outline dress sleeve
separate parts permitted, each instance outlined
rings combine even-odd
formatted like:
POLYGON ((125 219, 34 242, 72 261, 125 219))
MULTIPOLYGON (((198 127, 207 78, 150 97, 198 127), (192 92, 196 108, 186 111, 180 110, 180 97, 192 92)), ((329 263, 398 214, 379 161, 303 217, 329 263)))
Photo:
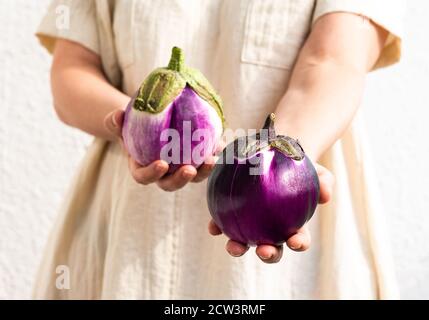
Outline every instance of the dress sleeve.
POLYGON ((36 35, 43 46, 52 54, 55 45, 56 39, 60 38, 69 40, 80 44, 99 55, 100 52, 99 38, 96 19, 96 13, 94 0, 53 0, 50 5, 37 30, 36 35))
POLYGON ((376 64, 374 65, 373 70, 379 68, 391 65, 399 61, 401 56, 401 41, 403 34, 403 15, 405 8, 405 0, 317 0, 313 18, 313 23, 319 18, 327 13, 338 12, 346 12, 355 13, 366 17, 389 32, 385 45, 376 64))

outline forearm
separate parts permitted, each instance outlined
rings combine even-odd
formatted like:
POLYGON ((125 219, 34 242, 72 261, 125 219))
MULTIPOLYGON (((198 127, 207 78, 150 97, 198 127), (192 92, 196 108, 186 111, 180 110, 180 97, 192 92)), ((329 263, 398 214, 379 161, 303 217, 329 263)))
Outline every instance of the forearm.
POLYGON ((315 161, 341 136, 351 122, 360 102, 364 84, 365 73, 353 69, 346 66, 338 65, 330 61, 324 61, 317 64, 308 64, 304 62, 298 65, 286 94, 279 104, 276 111, 277 119, 276 127, 278 132, 299 139, 307 154, 315 161))
POLYGON ((82 47, 76 48, 77 45, 68 42, 64 42, 57 46, 54 55, 54 60, 51 73, 51 83, 54 101, 55 109, 60 119, 67 124, 80 129, 90 134, 110 140, 116 138, 104 127, 104 118, 110 112, 116 109, 124 109, 130 98, 118 90, 107 81, 102 71, 100 59, 82 47), (63 51, 75 50, 74 55, 63 51))
POLYGON ((286 93, 277 108, 277 131, 299 139, 307 154, 315 161, 342 135, 349 125, 360 103, 364 85, 365 76, 377 60, 384 45, 388 33, 362 16, 345 13, 333 13, 321 17, 316 23, 299 56, 286 93))

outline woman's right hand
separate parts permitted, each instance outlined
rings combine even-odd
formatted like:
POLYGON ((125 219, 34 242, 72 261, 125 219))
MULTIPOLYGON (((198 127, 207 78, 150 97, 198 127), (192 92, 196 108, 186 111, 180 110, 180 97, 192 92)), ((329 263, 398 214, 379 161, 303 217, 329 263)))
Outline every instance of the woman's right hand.
MULTIPOLYGON (((319 204, 324 204, 330 201, 332 195, 335 179, 332 173, 324 167, 314 162, 319 179, 320 189, 319 204)), ((311 236, 306 224, 296 232, 296 233, 286 240, 286 244, 291 250, 299 252, 309 249, 311 241, 311 236)), ((270 264, 279 262, 283 253, 283 245, 277 246, 263 244, 256 247, 256 255, 264 262, 270 264)), ((229 254, 234 257, 239 257, 245 254, 249 250, 249 246, 229 239, 226 244, 226 249, 229 254)), ((208 228, 210 234, 214 236, 222 234, 221 229, 215 224, 214 220, 210 220, 208 228)))
POLYGON ((190 165, 184 165, 177 170, 174 174, 166 176, 169 166, 167 162, 162 160, 157 160, 146 166, 143 166, 138 163, 129 155, 124 146, 122 138, 122 127, 124 116, 124 110, 115 110, 106 115, 104 121, 104 125, 114 139, 119 140, 125 152, 127 152, 130 173, 136 182, 145 185, 156 183, 162 190, 171 192, 180 189, 190 182, 198 182, 202 181, 208 177, 215 164, 214 156, 209 159, 206 159, 205 163, 197 169, 190 165))

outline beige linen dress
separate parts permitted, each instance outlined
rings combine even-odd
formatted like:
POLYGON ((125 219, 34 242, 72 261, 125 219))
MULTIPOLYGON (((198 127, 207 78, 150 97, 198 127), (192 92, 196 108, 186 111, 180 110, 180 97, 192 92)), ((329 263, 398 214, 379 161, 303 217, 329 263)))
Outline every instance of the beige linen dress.
MULTIPOLYGON (((359 115, 342 139, 324 156, 322 163, 335 173, 336 183, 333 199, 328 205, 321 206, 310 224, 313 240, 312 248, 303 254, 286 250, 281 262, 274 265, 263 264, 252 251, 240 258, 229 257, 224 248, 226 237, 209 237, 206 227, 210 217, 206 203, 206 183, 190 184, 175 193, 164 192, 154 185, 145 186, 137 184, 129 174, 126 158, 118 144, 95 139, 83 161, 66 198, 48 245, 36 282, 34 298, 131 299, 146 299, 241 298, 245 299, 352 298, 397 298, 398 294, 388 244, 384 230, 383 212, 378 203, 359 115), (56 286, 58 265, 70 268, 70 289, 56 286)), ((259 128, 269 112, 273 111, 285 91, 296 57, 315 20, 329 12, 345 11, 365 15, 391 32, 376 67, 386 66, 399 60, 400 49, 402 1, 381 0, 118 0, 55 0, 50 7, 37 33, 42 44, 51 52, 58 37, 78 42, 101 56, 105 73, 111 83, 131 95, 153 68, 167 64, 172 46, 184 48, 187 63, 201 70, 217 89, 224 101, 226 119, 230 128, 259 128), (62 5, 70 10, 70 25, 68 29, 58 27, 62 5)))

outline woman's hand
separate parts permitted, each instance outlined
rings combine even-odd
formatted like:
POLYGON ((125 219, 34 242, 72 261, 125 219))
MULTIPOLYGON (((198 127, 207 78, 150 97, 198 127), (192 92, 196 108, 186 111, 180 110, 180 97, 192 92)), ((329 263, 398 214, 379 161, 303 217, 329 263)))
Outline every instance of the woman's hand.
MULTIPOLYGON (((330 199, 334 182, 334 178, 331 172, 319 164, 315 164, 316 169, 319 177, 320 191, 319 204, 327 203, 330 199)), ((304 251, 308 249, 310 245, 311 239, 307 226, 303 226, 298 232, 287 240, 286 243, 289 248, 295 251, 304 251)), ((266 263, 275 263, 281 260, 283 250, 283 246, 259 245, 256 249, 256 253, 261 260, 266 263)), ((226 249, 231 256, 237 257, 241 256, 247 252, 250 247, 246 245, 229 239, 226 245, 226 249)), ((215 236, 222 234, 222 232, 212 219, 208 225, 209 233, 215 236)))
MULTIPOLYGON (((145 185, 156 183, 159 187, 165 191, 175 191, 185 186, 189 182, 199 182, 207 178, 214 166, 215 162, 214 156, 208 159, 207 158, 204 164, 197 169, 190 165, 184 165, 177 170, 174 174, 166 176, 169 166, 167 162, 162 160, 158 160, 153 162, 147 166, 142 166, 128 155, 129 169, 134 180, 139 183, 145 185)), ((123 147, 122 132, 122 127, 124 115, 124 110, 115 110, 106 115, 104 121, 104 125, 108 131, 118 139, 123 147)))

